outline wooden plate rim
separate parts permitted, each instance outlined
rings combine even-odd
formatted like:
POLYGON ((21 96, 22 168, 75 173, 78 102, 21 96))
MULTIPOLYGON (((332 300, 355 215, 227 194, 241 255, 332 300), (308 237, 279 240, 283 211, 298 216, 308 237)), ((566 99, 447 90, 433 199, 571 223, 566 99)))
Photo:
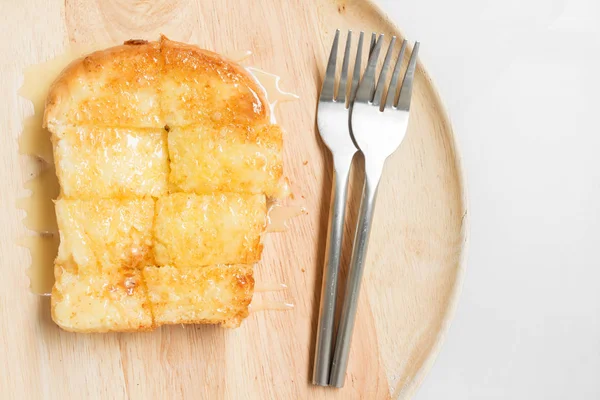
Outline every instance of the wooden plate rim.
MULTIPOLYGON (((417 68, 423 74, 429 85, 436 103, 436 107, 448 133, 452 146, 455 164, 458 176, 458 184, 460 188, 463 218, 461 230, 463 239, 454 286, 448 304, 448 308, 443 318, 442 323, 435 342, 417 374, 403 390, 403 394, 408 398, 412 397, 420 386, 433 365, 445 339, 452 321, 456 312, 459 297, 462 290, 466 268, 470 229, 468 196, 467 195, 466 176, 463 166, 462 158, 448 112, 441 98, 437 87, 434 83, 422 62, 419 58, 417 68)), ((389 25, 398 37, 406 37, 400 28, 396 25, 385 11, 373 0, 363 0, 366 7, 371 7, 375 13, 381 18, 383 23, 389 25)), ((396 391, 395 395, 400 394, 396 391)))

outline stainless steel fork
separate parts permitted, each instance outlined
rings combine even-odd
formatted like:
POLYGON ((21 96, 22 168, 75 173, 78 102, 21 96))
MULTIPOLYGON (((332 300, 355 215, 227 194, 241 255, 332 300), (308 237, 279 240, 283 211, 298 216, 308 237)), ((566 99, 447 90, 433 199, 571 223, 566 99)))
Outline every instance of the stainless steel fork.
POLYGON ((358 220, 345 295, 332 364, 329 384, 341 388, 344 383, 353 328, 354 326, 361 282, 378 186, 382 174, 385 161, 399 146, 405 137, 408 125, 410 104, 419 43, 415 44, 397 96, 401 61, 406 47, 406 41, 404 41, 394 67, 389 86, 386 93, 386 78, 391 60, 396 38, 392 37, 376 86, 375 79, 377 62, 383 42, 383 35, 380 35, 371 53, 367 67, 358 88, 351 112, 351 124, 354 140, 364 156, 365 166, 365 178, 358 220))
POLYGON ((342 70, 337 93, 335 93, 335 80, 338 44, 340 31, 336 30, 334 39, 327 66, 318 104, 317 117, 317 124, 322 139, 331 152, 333 159, 333 180, 323 276, 313 373, 313 383, 317 385, 328 386, 331 362, 332 344, 334 333, 334 318, 337 288, 347 194, 348 179, 352 161, 357 150, 350 133, 349 109, 357 89, 360 76, 363 39, 363 31, 359 36, 357 54, 350 87, 347 86, 352 32, 348 32, 342 64, 342 70))

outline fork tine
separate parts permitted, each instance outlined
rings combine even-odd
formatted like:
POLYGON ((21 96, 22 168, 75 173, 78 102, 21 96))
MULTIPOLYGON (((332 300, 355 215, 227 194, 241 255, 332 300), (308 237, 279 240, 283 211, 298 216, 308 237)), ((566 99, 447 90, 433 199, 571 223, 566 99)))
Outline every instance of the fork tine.
POLYGON ((377 82, 377 86, 373 100, 373 105, 378 106, 383 102, 384 102, 383 95, 386 81, 387 71, 389 67, 396 38, 397 37, 393 36, 388 48, 380 74, 377 82))
MULTIPOLYGON (((368 56, 367 62, 371 56, 376 45, 378 41, 377 35, 374 31, 371 36, 369 51, 368 56)), ((369 100, 369 102, 372 98, 375 87, 375 81, 374 81, 372 86, 371 93, 371 97, 369 100)))
POLYGON ((371 36, 370 44, 369 49, 369 58, 371 54, 372 54, 374 46, 375 46, 377 37, 376 35, 377 34, 373 32, 371 36))
POLYGON ((395 103, 396 98, 398 91, 398 83, 401 64, 404 54, 407 42, 408 41, 404 40, 403 41, 394 69, 392 76, 387 94, 386 107, 392 107, 395 103))
POLYGON ((375 79, 376 67, 378 58, 381 48, 383 41, 383 34, 381 34, 378 39, 369 58, 368 64, 362 79, 359 84, 357 93, 356 100, 363 102, 370 102, 373 97, 374 92, 375 88, 375 79))
POLYGON ((334 95, 335 77, 337 54, 339 37, 340 32, 338 28, 335 34, 326 70, 325 78, 324 78, 320 96, 320 99, 330 101, 334 99, 334 95))
POLYGON ((419 42, 415 42, 408 65, 407 69, 405 73, 400 91, 397 107, 399 110, 409 111, 410 105, 411 100, 412 88, 416 66, 417 58, 419 47, 419 42))
POLYGON ((363 46, 364 32, 360 31, 359 38, 357 48, 357 54, 354 66, 350 92, 349 104, 351 104, 355 99, 358 86, 360 78, 361 70, 362 48, 363 46))
POLYGON ((347 90, 346 89, 347 85, 347 81, 349 77, 348 74, 348 68, 350 51, 352 31, 350 29, 348 32, 343 59, 340 81, 336 98, 337 101, 342 100, 345 102, 347 90))

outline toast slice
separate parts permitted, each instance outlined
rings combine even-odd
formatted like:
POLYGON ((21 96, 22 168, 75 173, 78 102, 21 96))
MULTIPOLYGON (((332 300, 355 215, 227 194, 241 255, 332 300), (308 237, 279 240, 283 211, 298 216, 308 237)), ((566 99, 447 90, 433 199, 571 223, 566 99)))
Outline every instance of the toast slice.
POLYGON ((222 193, 211 195, 199 195, 188 193, 176 193, 157 199, 154 226, 154 251, 156 263, 160 265, 168 265, 179 268, 196 267, 217 264, 247 264, 259 261, 262 251, 261 236, 265 228, 267 207, 265 195, 238 194, 234 193, 222 193))
POLYGON ((123 45, 93 53, 70 64, 54 82, 47 99, 43 124, 52 132, 56 169, 61 189, 56 209, 61 242, 55 265, 56 282, 52 292, 52 318, 63 329, 76 332, 147 331, 163 324, 206 323, 235 327, 247 316, 254 289, 252 264, 260 260, 267 213, 266 196, 277 197, 281 192, 283 135, 279 127, 271 123, 271 110, 261 86, 246 69, 214 53, 162 37, 158 43, 132 39, 123 45))
POLYGON ((282 153, 283 143, 282 132, 278 125, 268 124, 263 126, 242 128, 233 126, 225 128, 213 129, 198 125, 171 129, 168 136, 168 144, 170 163, 169 183, 175 190, 202 194, 218 192, 240 192, 275 196, 279 193, 283 167, 282 153))
POLYGON ((168 324, 221 324, 227 327, 238 327, 242 320, 248 316, 248 307, 251 301, 254 288, 253 270, 251 265, 215 265, 198 268, 177 268, 170 266, 157 267, 153 266, 144 268, 143 274, 148 290, 148 296, 153 312, 154 320, 157 325, 168 324))
POLYGON ((69 198, 92 199, 122 197, 139 197, 150 196, 157 197, 167 194, 167 180, 169 169, 167 146, 167 133, 162 129, 126 128, 113 128, 87 125, 74 127, 68 126, 61 132, 53 136, 56 169, 62 195, 69 198))
POLYGON ((154 216, 154 201, 151 197, 140 199, 112 199, 90 200, 58 199, 55 203, 60 239, 59 249, 55 264, 72 266, 72 272, 95 274, 120 271, 124 269, 139 269, 145 266, 154 264, 152 246, 153 242, 152 231, 154 216))
POLYGON ((128 332, 150 330, 154 328, 150 304, 145 286, 143 282, 141 270, 133 269, 124 269, 102 273, 85 273, 74 271, 72 267, 56 264, 55 269, 55 284, 52 291, 51 301, 52 319, 64 330, 75 332, 128 332))

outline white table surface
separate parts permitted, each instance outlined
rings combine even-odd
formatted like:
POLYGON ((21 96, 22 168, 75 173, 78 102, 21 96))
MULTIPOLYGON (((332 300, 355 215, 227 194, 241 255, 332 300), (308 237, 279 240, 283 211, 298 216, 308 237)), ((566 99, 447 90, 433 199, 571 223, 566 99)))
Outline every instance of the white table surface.
POLYGON ((443 348, 415 399, 600 399, 600 100, 600 0, 420 0, 416 1, 378 0, 410 40, 422 41, 420 57, 433 78, 449 111, 466 170, 471 227, 466 276, 458 309, 443 348))

